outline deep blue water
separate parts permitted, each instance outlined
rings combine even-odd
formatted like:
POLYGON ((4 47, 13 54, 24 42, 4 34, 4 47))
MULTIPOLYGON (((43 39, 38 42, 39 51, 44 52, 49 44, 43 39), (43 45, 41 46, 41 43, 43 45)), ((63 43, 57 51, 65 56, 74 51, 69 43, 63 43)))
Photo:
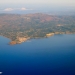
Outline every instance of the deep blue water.
POLYGON ((70 35, 65 35, 66 34, 62 35, 56 35, 49 38, 37 39, 33 39, 28 41, 21 44, 13 45, 14 46, 8 45, 8 43, 10 40, 6 38, 1 36, 0 39, 0 72, 3 72, 2 75, 75 75, 75 36, 74 34, 70 35))

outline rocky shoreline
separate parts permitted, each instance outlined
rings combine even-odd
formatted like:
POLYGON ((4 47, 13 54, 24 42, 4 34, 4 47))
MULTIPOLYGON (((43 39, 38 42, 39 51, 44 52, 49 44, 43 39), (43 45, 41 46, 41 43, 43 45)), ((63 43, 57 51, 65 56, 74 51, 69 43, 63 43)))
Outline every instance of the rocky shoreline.
MULTIPOLYGON (((28 40, 32 38, 29 37, 17 37, 17 39, 13 41, 12 40, 9 44, 11 45, 20 44, 27 41, 28 40)), ((74 33, 70 32, 66 31, 68 32, 59 32, 51 33, 45 34, 47 35, 43 38, 47 38, 58 34, 75 34, 75 31, 74 33)), ((35 39, 40 38, 42 37, 34 37, 35 39)))
POLYGON ((29 37, 25 38, 27 37, 19 37, 15 40, 10 42, 9 44, 12 45, 19 44, 26 41, 30 39, 29 37))

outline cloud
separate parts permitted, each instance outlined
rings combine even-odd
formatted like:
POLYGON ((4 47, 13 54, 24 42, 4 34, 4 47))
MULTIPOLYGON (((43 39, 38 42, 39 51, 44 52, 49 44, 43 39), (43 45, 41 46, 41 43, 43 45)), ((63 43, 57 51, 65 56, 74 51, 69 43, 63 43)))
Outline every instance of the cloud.
POLYGON ((10 12, 11 11, 24 11, 28 10, 32 10, 34 9, 30 9, 23 7, 21 8, 6 8, 2 11, 10 12))
POLYGON ((27 10, 34 10, 32 9, 28 9, 23 7, 21 8, 19 9, 24 11, 27 10))
POLYGON ((23 8, 25 7, 21 8, 21 10, 27 10, 27 8, 23 8))
POLYGON ((4 9, 4 11, 13 11, 15 9, 11 8, 8 8, 4 9))

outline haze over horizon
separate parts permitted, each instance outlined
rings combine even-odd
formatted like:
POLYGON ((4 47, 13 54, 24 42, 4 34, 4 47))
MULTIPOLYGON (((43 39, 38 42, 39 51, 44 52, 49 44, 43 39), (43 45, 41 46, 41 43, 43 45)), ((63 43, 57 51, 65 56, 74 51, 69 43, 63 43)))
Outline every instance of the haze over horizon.
POLYGON ((61 11, 66 12, 73 12, 74 14, 75 10, 75 0, 64 0, 66 1, 62 0, 39 0, 41 1, 37 0, 15 0, 17 1, 13 0, 8 1, 10 0, 0 0, 0 13, 27 13, 31 12, 29 13, 36 12, 51 12, 49 13, 53 12, 51 13, 56 12, 63 12, 61 11))

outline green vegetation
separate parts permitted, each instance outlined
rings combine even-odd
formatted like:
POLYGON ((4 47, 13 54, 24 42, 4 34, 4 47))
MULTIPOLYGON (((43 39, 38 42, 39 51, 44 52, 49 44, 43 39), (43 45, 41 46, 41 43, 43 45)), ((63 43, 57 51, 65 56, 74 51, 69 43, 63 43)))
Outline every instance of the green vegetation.
POLYGON ((29 38, 27 37, 33 38, 37 38, 46 37, 46 34, 50 33, 59 34, 68 34, 75 33, 75 16, 60 16, 50 15, 38 13, 34 14, 21 15, 15 14, 0 14, 0 35, 2 35, 9 38, 13 41, 17 40, 17 37, 22 37, 29 38))

